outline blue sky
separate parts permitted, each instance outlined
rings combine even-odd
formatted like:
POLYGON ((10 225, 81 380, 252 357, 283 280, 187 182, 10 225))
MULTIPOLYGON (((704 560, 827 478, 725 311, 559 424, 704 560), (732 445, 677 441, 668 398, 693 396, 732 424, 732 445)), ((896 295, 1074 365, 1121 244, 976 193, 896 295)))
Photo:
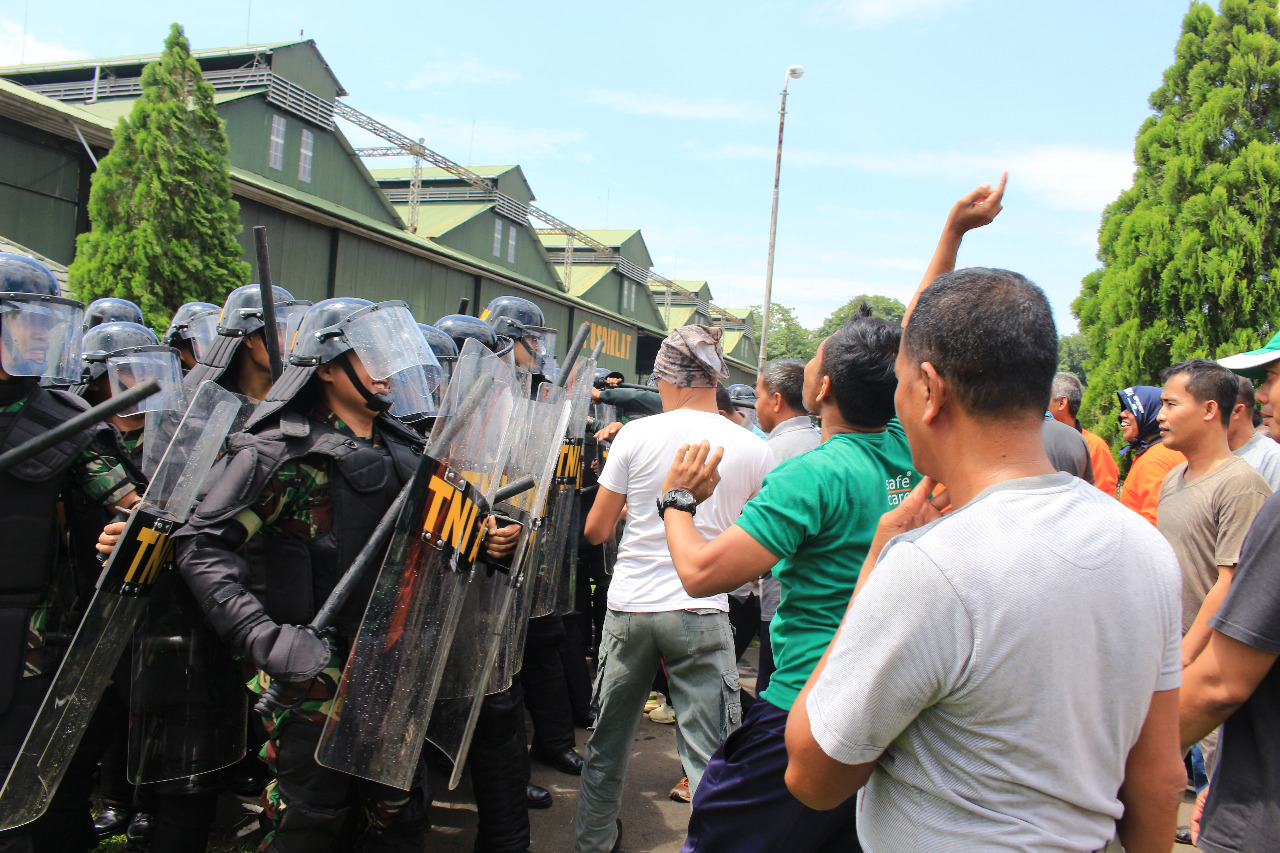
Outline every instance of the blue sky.
POLYGON ((577 227, 640 227, 660 275, 708 281, 719 305, 739 307, 762 302, 779 99, 785 69, 796 62, 807 70, 789 89, 773 300, 793 307, 809 327, 859 292, 908 298, 923 271, 950 203, 975 185, 1011 171, 1004 212, 994 225, 969 237, 960 264, 1002 266, 1023 272, 1047 290, 1063 333, 1076 327, 1068 306, 1096 261, 1096 231, 1102 208, 1131 182, 1133 139, 1173 52, 1187 0, 1053 3, 968 0, 839 0, 810 2, 468 3, 383 2, 369 8, 326 0, 221 2, 188 7, 142 0, 120 7, 74 0, 52 3, 0 0, 0 64, 65 58, 157 52, 175 15, 196 48, 286 40, 312 37, 350 94, 346 100, 460 163, 520 163, 542 207, 577 227))

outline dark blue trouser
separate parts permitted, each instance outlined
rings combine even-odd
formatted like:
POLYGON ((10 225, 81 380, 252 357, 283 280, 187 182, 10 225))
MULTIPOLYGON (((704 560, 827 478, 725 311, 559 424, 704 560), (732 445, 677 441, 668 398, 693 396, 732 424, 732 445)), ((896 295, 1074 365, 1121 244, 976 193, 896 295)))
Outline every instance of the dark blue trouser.
POLYGON ((746 715, 740 728, 730 734, 714 753, 694 797, 688 837, 681 853, 782 853, 830 853, 860 850, 855 827, 856 796, 831 811, 817 811, 804 806, 786 788, 784 777, 788 762, 784 736, 788 713, 760 698, 746 715))

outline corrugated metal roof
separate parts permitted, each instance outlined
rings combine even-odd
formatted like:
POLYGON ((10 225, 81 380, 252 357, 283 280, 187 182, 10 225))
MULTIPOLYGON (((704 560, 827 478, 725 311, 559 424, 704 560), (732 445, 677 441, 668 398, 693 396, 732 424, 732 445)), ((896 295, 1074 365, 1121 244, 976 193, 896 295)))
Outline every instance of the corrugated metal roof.
MULTIPOLYGON (((591 265, 582 264, 574 265, 571 274, 571 283, 570 292, 575 295, 580 296, 599 283, 605 276, 614 271, 612 266, 595 264, 591 265)), ((554 269, 560 280, 564 282, 564 265, 556 265, 554 269)))
MULTIPOLYGON (((576 229, 580 232, 611 248, 618 248, 629 238, 640 233, 638 229, 576 229)), ((544 246, 555 248, 563 248, 566 244, 566 236, 557 232, 548 234, 538 234, 544 246)), ((581 242, 576 242, 574 246, 582 246, 581 242)))
MULTIPOLYGON (((463 167, 481 177, 495 179, 504 174, 519 167, 515 165, 467 165, 463 167)), ((390 168, 370 169, 370 173, 378 180, 412 180, 412 168, 390 168)), ((446 170, 438 167, 422 167, 421 172, 422 179, 452 179, 461 180, 446 170)))
MULTIPOLYGON (((123 98, 76 105, 81 109, 101 117, 114 125, 121 116, 129 115, 138 98, 123 98)), ((215 92, 214 97, 215 105, 234 101, 260 94, 265 93, 266 89, 254 89, 240 92, 215 92)))
MULTIPOLYGON (((492 201, 488 203, 441 203, 421 204, 418 209, 418 235, 426 237, 438 237, 458 227, 476 216, 489 210, 495 205, 492 201)), ((397 211, 407 222, 409 214, 409 205, 394 205, 397 211)))
MULTIPOLYGON (((161 53, 155 53, 99 58, 74 59, 43 63, 32 63, 0 66, 0 76, 4 76, 8 73, 30 73, 46 71, 69 70, 99 66, 116 66, 146 64, 159 58, 161 53)), ((242 55, 251 55, 271 50, 305 43, 310 40, 305 40, 249 45, 226 48, 195 49, 190 52, 195 59, 242 55)))

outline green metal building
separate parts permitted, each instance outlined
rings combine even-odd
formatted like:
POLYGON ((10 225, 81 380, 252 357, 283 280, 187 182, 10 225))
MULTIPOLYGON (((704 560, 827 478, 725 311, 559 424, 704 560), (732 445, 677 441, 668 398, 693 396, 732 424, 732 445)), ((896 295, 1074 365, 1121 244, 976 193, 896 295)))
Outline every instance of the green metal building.
MULTIPOLYGON (((465 297, 476 315, 497 295, 516 294, 535 301, 559 330, 561 356, 579 323, 591 322, 592 342, 603 341, 602 365, 642 380, 650 371, 658 345, 670 328, 697 321, 723 326, 733 381, 754 384, 756 348, 747 319, 713 305, 706 282, 672 282, 652 272, 652 261, 639 229, 574 229, 550 217, 553 228, 534 227, 534 194, 518 165, 460 167, 431 152, 441 166, 370 170, 361 154, 410 156, 403 146, 356 151, 335 119, 374 122, 338 100, 348 95, 311 40, 192 52, 215 91, 216 109, 225 122, 230 148, 232 193, 240 206, 245 261, 255 265, 251 227, 267 225, 274 281, 305 300, 352 294, 373 300, 404 299, 423 323, 455 311, 465 297)), ((111 130, 141 94, 140 77, 154 55, 0 67, 0 238, 66 267, 74 257, 76 236, 90 228, 86 211, 91 173, 112 144, 111 130)))

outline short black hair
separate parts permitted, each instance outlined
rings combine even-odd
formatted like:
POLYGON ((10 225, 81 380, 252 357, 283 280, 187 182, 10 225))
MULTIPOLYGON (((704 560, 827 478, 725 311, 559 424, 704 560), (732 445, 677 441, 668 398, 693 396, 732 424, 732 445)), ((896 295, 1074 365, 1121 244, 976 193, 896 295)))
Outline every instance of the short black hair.
POLYGON ((802 412, 806 411, 803 401, 803 390, 805 361, 793 358, 779 358, 766 363, 760 372, 761 385, 768 395, 775 393, 781 394, 784 405, 793 410, 802 412))
POLYGON ((1077 416, 1082 400, 1082 385, 1078 377, 1073 374, 1065 372, 1057 372, 1054 377, 1051 388, 1049 403, 1052 403, 1063 397, 1067 398, 1068 411, 1073 418, 1077 416))
POLYGON ((608 373, 606 378, 611 379, 625 380, 625 375, 621 372, 615 370, 608 373))
POLYGON ((1237 394, 1237 404, 1244 404, 1247 408, 1251 410, 1255 409, 1256 398, 1255 395, 1255 388, 1252 380, 1247 377, 1237 375, 1239 387, 1237 394))
POLYGON ((1224 426, 1229 425, 1232 411, 1236 403, 1240 388, 1238 377, 1232 371, 1212 360, 1201 358, 1195 358, 1182 361, 1167 368, 1161 373, 1161 382, 1166 383, 1177 375, 1186 375, 1187 390, 1198 403, 1215 401, 1218 406, 1220 418, 1224 426))
POLYGON ((921 293, 903 334, 903 353, 915 363, 929 362, 950 385, 960 406, 974 417, 1003 418, 1044 412, 1058 363, 1058 338, 1049 302, 1041 289, 1022 275, 1006 270, 974 267, 940 275, 921 293))
POLYGON ((873 316, 865 301, 845 324, 822 343, 822 373, 830 378, 836 404, 842 418, 851 425, 874 428, 884 427, 895 414, 894 399, 897 383, 894 367, 902 335, 901 327, 881 317, 873 316))

